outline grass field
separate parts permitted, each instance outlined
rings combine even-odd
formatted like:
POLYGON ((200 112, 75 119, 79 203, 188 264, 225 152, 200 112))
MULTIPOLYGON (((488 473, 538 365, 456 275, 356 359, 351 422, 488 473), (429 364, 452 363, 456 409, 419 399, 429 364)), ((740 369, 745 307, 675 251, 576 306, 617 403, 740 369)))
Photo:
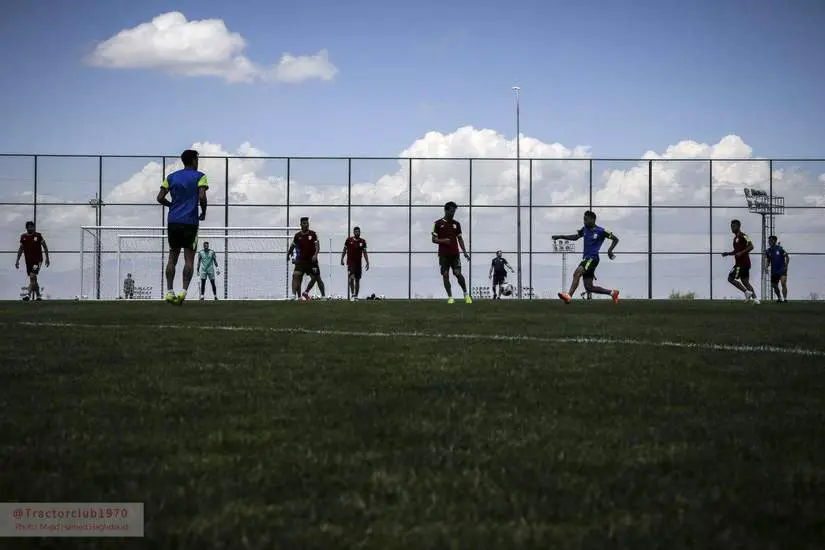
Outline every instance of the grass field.
MULTIPOLYGON (((146 537, 114 546, 105 539, 86 539, 85 548, 297 549, 368 548, 546 548, 726 548, 822 548, 825 543, 825 307, 816 303, 762 304, 687 302, 520 302, 389 302, 191 303, 179 308, 162 303, 0 303, 1 345, 0 496, 2 501, 145 502, 146 537)), ((14 540, 14 548, 75 548, 78 539, 14 540)))

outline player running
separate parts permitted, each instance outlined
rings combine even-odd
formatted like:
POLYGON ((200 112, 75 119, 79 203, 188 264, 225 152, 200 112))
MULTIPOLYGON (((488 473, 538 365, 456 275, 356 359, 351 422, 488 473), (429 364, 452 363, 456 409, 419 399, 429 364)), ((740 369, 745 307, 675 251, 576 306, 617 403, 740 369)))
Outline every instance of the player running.
POLYGON ((170 249, 166 272, 167 289, 164 299, 169 303, 182 305, 186 297, 188 288, 194 272, 194 262, 197 246, 199 222, 206 219, 208 182, 206 174, 198 170, 199 153, 193 150, 186 150, 180 156, 185 168, 172 173, 164 179, 157 197, 159 203, 169 208, 167 220, 167 236, 170 249), (182 249, 184 251, 183 286, 177 293, 173 289, 177 263, 182 249), (171 195, 171 202, 166 198, 167 194, 171 195), (198 205, 200 205, 200 215, 198 215, 198 205))
POLYGON ((771 280, 772 290, 775 294, 779 303, 787 302, 787 271, 790 261, 790 257, 783 247, 778 242, 777 237, 772 235, 768 238, 769 247, 766 251, 766 256, 770 263, 771 269, 771 280), (780 295, 779 283, 782 285, 780 295))
POLYGON ((355 301, 359 299, 360 281, 362 274, 362 256, 364 261, 364 270, 369 271, 369 260, 367 250, 367 242, 361 236, 360 226, 353 229, 353 236, 349 237, 345 240, 341 258, 341 265, 347 265, 349 290, 351 294, 351 300, 355 301))
POLYGON ((45 265, 47 268, 50 264, 48 248, 42 234, 36 231, 36 227, 34 221, 27 221, 25 225, 26 232, 21 235, 19 240, 20 244, 16 259, 15 268, 19 269, 21 256, 24 256, 27 274, 29 278, 28 293, 24 300, 36 299, 38 301, 42 301, 38 279, 38 275, 45 256, 45 265))
POLYGON ((300 230, 294 235, 293 240, 287 252, 287 258, 295 251, 294 268, 292 280, 292 289, 296 299, 301 299, 301 284, 304 275, 310 276, 310 281, 303 295, 303 299, 309 299, 309 292, 317 282, 321 295, 325 298, 325 288, 320 273, 318 258, 320 251, 320 244, 317 234, 309 228, 309 217, 301 217, 300 222, 300 230))
POLYGON ((440 270, 443 280, 443 284, 448 296, 448 304, 454 303, 449 275, 451 269, 463 292, 465 303, 472 304, 472 299, 467 290, 466 281, 461 270, 460 254, 462 253, 469 263, 470 257, 466 250, 462 234, 461 224, 453 218, 458 206, 455 202, 449 201, 444 206, 444 217, 434 222, 432 233, 432 244, 438 244, 438 254, 440 270))
POLYGON ((584 226, 572 235, 552 235, 553 240, 564 240, 575 241, 584 237, 583 254, 582 261, 574 272, 572 282, 568 293, 558 292, 559 298, 568 304, 572 302, 572 298, 579 284, 580 277, 584 280, 585 291, 592 294, 610 295, 614 303, 619 303, 619 290, 611 290, 598 286, 594 286, 595 272, 600 260, 599 253, 604 241, 608 239, 612 241, 607 253, 610 260, 616 259, 613 251, 619 243, 619 239, 615 234, 596 224, 596 214, 591 211, 585 211, 583 218, 584 226))
POLYGON ((200 280, 200 300, 203 301, 205 296, 205 289, 207 277, 209 279, 213 292, 214 300, 218 300, 215 279, 216 274, 220 276, 220 272, 217 266, 217 257, 215 252, 209 246, 209 242, 204 242, 202 250, 198 252, 198 258, 197 269, 200 280))
POLYGON ((492 261, 488 278, 492 279, 492 285, 493 299, 500 299, 502 287, 506 280, 507 274, 507 269, 509 269, 511 273, 515 272, 506 259, 503 258, 502 251, 500 250, 496 252, 496 256, 492 261), (498 286, 498 294, 496 291, 498 286))
POLYGON ((752 301, 756 300, 756 294, 749 280, 749 274, 751 266, 751 262, 749 254, 754 249, 754 245, 748 235, 741 231, 741 222, 735 219, 730 222, 731 231, 734 235, 733 244, 733 251, 729 252, 723 252, 721 257, 731 256, 735 256, 735 264, 728 276, 728 282, 744 293, 747 301, 752 301))

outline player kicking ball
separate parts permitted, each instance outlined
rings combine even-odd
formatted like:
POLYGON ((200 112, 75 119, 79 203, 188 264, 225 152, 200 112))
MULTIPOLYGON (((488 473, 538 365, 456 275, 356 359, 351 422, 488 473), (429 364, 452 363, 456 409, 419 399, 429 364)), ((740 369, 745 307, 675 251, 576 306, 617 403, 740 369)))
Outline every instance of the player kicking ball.
POLYGON ((492 261, 488 278, 492 280, 492 292, 494 300, 499 299, 503 293, 503 285, 505 284, 507 275, 507 269, 509 269, 511 273, 515 272, 506 259, 504 258, 501 249, 496 254, 492 261))
POLYGON ((452 288, 449 276, 451 270, 463 292, 465 303, 472 304, 472 299, 467 290, 466 281, 462 273, 460 256, 461 252, 466 260, 470 262, 470 257, 466 250, 462 235, 461 224, 453 218, 458 207, 455 202, 449 201, 444 206, 444 217, 434 222, 432 233, 432 243, 438 245, 438 253, 439 265, 444 287, 448 296, 448 304, 453 304, 455 301, 452 295, 452 288))
POLYGON ((369 271, 369 260, 367 252, 367 242, 361 236, 360 226, 353 229, 353 236, 349 237, 345 240, 344 247, 342 252, 341 261, 342 266, 346 264, 348 272, 348 281, 351 301, 355 301, 359 300, 360 282, 362 275, 362 257, 364 261, 364 270, 369 271))
POLYGON ((159 203, 169 208, 167 219, 167 236, 170 249, 165 273, 167 285, 165 301, 171 304, 182 305, 186 297, 188 288, 194 272, 194 262, 197 249, 199 222, 206 219, 208 182, 206 175, 198 170, 198 151, 186 150, 180 155, 184 168, 169 175, 163 182, 157 197, 159 203), (182 249, 184 253, 183 284, 178 292, 173 291, 177 263, 182 249), (172 201, 166 198, 167 194, 171 195, 172 201), (198 215, 198 205, 200 205, 200 215, 198 215))
POLYGON ((217 258, 214 250, 210 249, 208 242, 204 242, 202 250, 198 252, 198 261, 197 268, 200 280, 200 300, 203 301, 205 296, 205 289, 207 277, 209 279, 213 293, 214 300, 218 300, 215 280, 215 276, 220 274, 217 265, 217 258))
POLYGON ((45 265, 47 268, 50 264, 48 248, 42 234, 36 231, 36 227, 34 221, 27 221, 25 227, 27 231, 20 236, 20 243, 14 268, 19 269, 21 256, 24 256, 27 274, 29 278, 28 293, 23 300, 29 300, 36 299, 38 302, 42 300, 38 279, 38 275, 45 255, 45 265))
POLYGON ((292 286, 293 294, 297 300, 309 300, 309 292, 317 282, 321 295, 325 298, 325 287, 320 275, 320 268, 318 262, 318 258, 320 251, 320 244, 317 234, 309 228, 309 217, 301 217, 300 222, 300 230, 294 236, 287 253, 287 259, 295 252, 292 286), (310 276, 310 281, 305 292, 301 295, 301 284, 304 275, 310 276))
POLYGON ((599 253, 605 240, 612 240, 611 245, 608 250, 608 256, 611 261, 616 257, 613 252, 619 241, 618 237, 611 232, 596 224, 596 214, 591 211, 585 211, 583 218, 584 226, 572 235, 552 235, 553 240, 565 240, 574 241, 584 238, 583 258, 573 275, 573 279, 568 293, 558 292, 559 298, 568 304, 572 302, 572 298, 579 284, 579 280, 583 278, 586 291, 591 294, 611 295, 614 303, 619 303, 619 290, 610 290, 593 284, 596 269, 599 263, 599 253))

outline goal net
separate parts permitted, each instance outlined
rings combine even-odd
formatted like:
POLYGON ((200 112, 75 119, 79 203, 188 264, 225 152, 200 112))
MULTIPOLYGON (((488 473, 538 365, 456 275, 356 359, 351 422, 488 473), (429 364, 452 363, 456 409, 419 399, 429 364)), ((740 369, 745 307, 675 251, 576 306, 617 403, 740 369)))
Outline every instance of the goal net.
MULTIPOLYGON (((81 281, 79 298, 86 299, 113 300, 126 297, 125 289, 132 288, 131 299, 161 299, 166 286, 165 269, 169 254, 166 227, 83 226, 81 230, 81 281)), ((289 298, 289 276, 291 264, 286 255, 293 234, 299 228, 285 227, 201 227, 198 232, 198 250, 202 250, 205 241, 217 257, 215 280, 218 298, 245 300, 276 300, 289 298)), ((200 280, 197 271, 197 256, 194 275, 188 291, 191 295, 199 292, 200 280)), ((184 260, 182 252, 176 269, 175 288, 180 287, 184 260)), ((211 284, 207 281, 206 296, 212 296, 211 284)))

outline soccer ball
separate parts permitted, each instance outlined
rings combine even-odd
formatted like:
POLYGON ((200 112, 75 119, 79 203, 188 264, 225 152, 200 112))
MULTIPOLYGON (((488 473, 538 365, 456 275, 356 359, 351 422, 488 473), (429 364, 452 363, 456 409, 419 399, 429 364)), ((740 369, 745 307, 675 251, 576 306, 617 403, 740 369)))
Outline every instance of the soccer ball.
POLYGON ((503 286, 502 284, 501 291, 502 295, 507 296, 511 296, 513 293, 513 288, 511 284, 507 283, 506 282, 503 286))

